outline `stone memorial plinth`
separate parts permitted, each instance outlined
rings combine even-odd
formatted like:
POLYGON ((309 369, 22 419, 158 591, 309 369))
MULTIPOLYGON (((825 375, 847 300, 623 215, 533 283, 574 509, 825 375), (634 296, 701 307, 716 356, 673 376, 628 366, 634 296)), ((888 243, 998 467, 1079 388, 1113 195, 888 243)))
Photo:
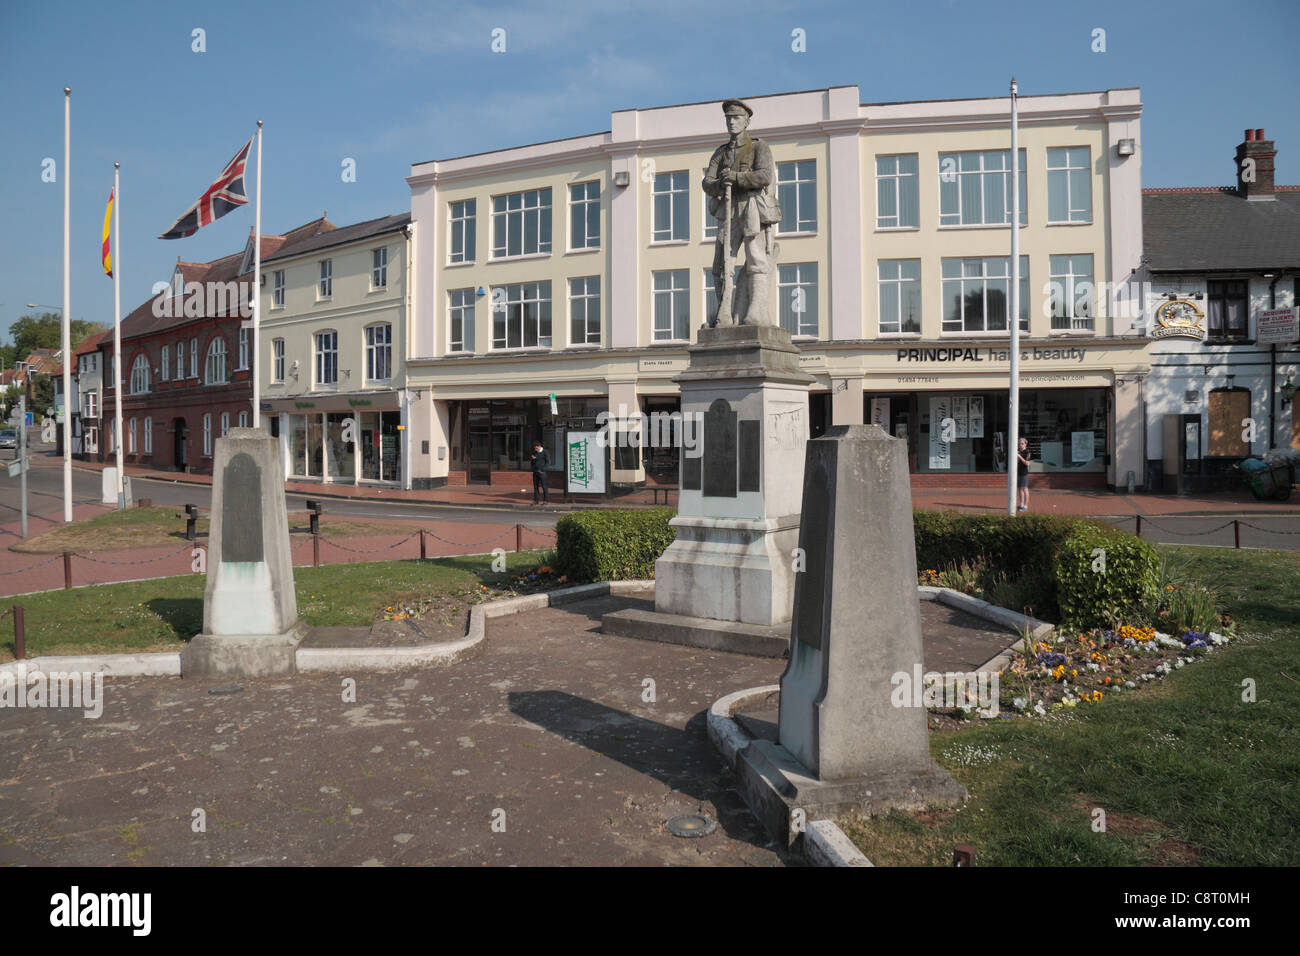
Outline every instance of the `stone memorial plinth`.
POLYGON ((278 440, 259 428, 235 428, 216 441, 203 632, 192 639, 182 655, 182 675, 189 678, 281 676, 295 673, 295 653, 303 635, 298 619, 278 440))
POLYGON ((961 803, 966 791, 930 758, 926 707, 896 692, 895 674, 911 675, 924 664, 906 441, 890 437, 876 425, 833 426, 823 437, 807 442, 799 545, 808 562, 796 585, 789 662, 780 682, 778 741, 756 740, 742 752, 738 765, 749 801, 772 831, 789 836, 789 813, 801 808, 809 819, 855 810, 871 811, 961 803))
POLYGON ((738 325, 701 329, 687 369, 675 378, 680 387, 683 430, 696 438, 696 453, 681 449, 678 515, 670 521, 678 535, 655 565, 655 612, 624 623, 622 613, 607 615, 602 623, 607 632, 647 638, 646 626, 668 628, 673 634, 661 639, 698 645, 700 636, 717 637, 716 622, 732 622, 738 637, 736 645, 718 648, 763 654, 765 645, 784 653, 793 605, 804 448, 808 435, 808 389, 814 378, 799 369, 799 353, 786 329, 772 326, 738 325))

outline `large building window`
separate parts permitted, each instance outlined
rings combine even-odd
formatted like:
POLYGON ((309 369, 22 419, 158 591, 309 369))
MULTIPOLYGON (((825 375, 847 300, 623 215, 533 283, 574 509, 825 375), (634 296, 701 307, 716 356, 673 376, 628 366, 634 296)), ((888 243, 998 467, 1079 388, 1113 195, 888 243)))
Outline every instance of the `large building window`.
MULTIPOLYGON (((941 264, 944 311, 942 332, 976 332, 1007 331, 1008 302, 1010 275, 1009 256, 983 258, 943 259, 941 264)), ((1021 256, 1019 299, 1020 326, 1022 331, 1028 332, 1028 257, 1021 256)))
MULTIPOLYGON (((940 226, 1005 225, 1010 223, 1013 196, 1009 188, 1012 164, 1009 150, 939 154, 940 207, 940 226)), ((1019 180, 1021 225, 1027 223, 1027 200, 1025 154, 1023 148, 1020 152, 1020 173, 1019 180)))
POLYGON ((252 328, 240 327, 238 334, 238 370, 245 370, 249 368, 249 360, 251 349, 252 328))
POLYGON ((388 250, 386 246, 372 250, 371 290, 387 289, 388 250))
POLYGON ((320 261, 319 266, 318 299, 324 300, 332 298, 332 260, 327 259, 320 261))
POLYGON ((285 341, 281 338, 275 338, 272 343, 273 366, 272 373, 272 380, 276 382, 283 382, 285 373, 285 341))
POLYGON ((918 335, 921 331, 921 263, 919 259, 881 260, 878 264, 879 298, 879 334, 913 333, 918 335))
POLYGON ((1049 296, 1053 330, 1093 330, 1095 313, 1093 270, 1093 256, 1089 254, 1072 255, 1050 255, 1050 273, 1049 296))
POLYGON ((198 340, 197 337, 190 339, 190 377, 196 379, 199 377, 198 355, 198 340))
POLYGON ((552 244, 552 192, 550 187, 498 196, 493 198, 493 258, 500 258, 551 253, 552 244))
POLYGON ((778 265, 778 282, 780 325, 794 336, 818 336, 818 267, 816 263, 794 263, 778 265))
POLYGON ((592 182, 570 185, 570 249, 575 250, 595 249, 600 247, 600 182, 592 182))
POLYGON ((151 417, 145 417, 143 424, 143 454, 153 454, 153 423, 151 417))
POLYGON ((368 326, 365 331, 366 337, 366 380, 372 382, 381 382, 390 380, 392 376, 392 326, 387 323, 368 326))
POLYGON ((185 375, 184 346, 184 342, 177 342, 175 346, 175 379, 179 381, 184 379, 185 375))
POLYGON ((207 349, 204 380, 206 385, 224 384, 228 381, 227 368, 227 355, 226 346, 223 338, 216 336, 207 349))
POLYGON ((877 194, 877 229, 919 228, 919 175, 917 154, 876 156, 877 194))
POLYGON ((653 340, 658 341, 689 340, 689 270, 673 270, 668 271, 657 271, 653 273, 653 340))
POLYGON ((816 160, 777 163, 778 198, 783 214, 776 231, 783 234, 813 233, 817 231, 816 160))
POLYGON ((315 351, 315 385, 319 387, 328 387, 337 386, 338 378, 338 336, 336 331, 317 332, 314 337, 315 351))
POLYGON ((474 352, 475 294, 475 290, 471 288, 450 290, 449 299, 448 352, 474 352))
POLYGON ((82 417, 88 419, 94 419, 98 418, 98 393, 93 390, 87 390, 82 392, 82 417))
POLYGON ((1229 280, 1208 280, 1207 285, 1207 333, 1210 338, 1247 338, 1248 297, 1246 280, 1229 280))
POLYGON ((469 199, 450 203, 450 229, 449 262, 455 264, 475 261, 476 222, 476 199, 469 199))
POLYGON ((150 366, 146 355, 141 354, 134 360, 131 371, 130 384, 130 393, 135 394, 147 393, 150 388, 150 366))
POLYGON ((274 271, 273 284, 273 307, 278 308, 283 307, 285 303, 285 272, 281 270, 274 271))
POLYGON ((493 289, 492 317, 493 339, 493 349, 538 347, 549 348, 552 340, 551 287, 550 281, 499 286, 493 289))
POLYGON ((129 421, 127 453, 136 454, 138 446, 137 441, 137 419, 132 417, 129 421))
POLYGON ((1048 219, 1049 223, 1091 222, 1091 176, 1089 147, 1070 148, 1048 148, 1047 153, 1048 219))
POLYGON ((653 216, 652 240, 656 242, 673 241, 684 241, 689 239, 689 192, 688 173, 683 171, 656 174, 652 196, 653 216))
POLYGON ((600 343, 601 327, 600 276, 573 278, 569 280, 570 332, 570 345, 596 345, 600 343))

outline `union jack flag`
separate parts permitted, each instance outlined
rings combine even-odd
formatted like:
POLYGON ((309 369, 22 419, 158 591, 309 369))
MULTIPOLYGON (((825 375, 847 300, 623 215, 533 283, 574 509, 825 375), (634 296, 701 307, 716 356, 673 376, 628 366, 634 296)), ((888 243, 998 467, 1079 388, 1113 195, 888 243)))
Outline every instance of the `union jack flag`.
POLYGON ((174 239, 187 237, 248 201, 245 189, 244 175, 248 156, 253 140, 252 137, 227 165, 219 177, 203 194, 198 201, 179 217, 159 238, 164 239, 174 239))

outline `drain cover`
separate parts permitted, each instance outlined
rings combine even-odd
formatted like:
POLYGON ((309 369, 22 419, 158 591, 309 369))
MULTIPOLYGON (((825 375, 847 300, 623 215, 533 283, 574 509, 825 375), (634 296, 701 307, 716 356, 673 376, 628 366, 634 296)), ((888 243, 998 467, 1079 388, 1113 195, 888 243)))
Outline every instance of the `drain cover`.
POLYGON ((228 695, 242 692, 243 688, 242 685, 233 684, 209 689, 208 693, 212 695, 228 695))
POLYGON ((716 828, 716 822, 707 816, 702 814, 686 813, 673 816, 667 821, 666 825, 670 832, 679 837, 696 838, 705 836, 713 832, 716 828))

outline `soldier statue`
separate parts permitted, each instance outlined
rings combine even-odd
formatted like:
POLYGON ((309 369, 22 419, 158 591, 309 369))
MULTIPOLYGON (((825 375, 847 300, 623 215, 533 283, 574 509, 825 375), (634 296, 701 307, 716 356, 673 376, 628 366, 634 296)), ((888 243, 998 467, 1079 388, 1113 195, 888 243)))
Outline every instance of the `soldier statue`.
POLYGON ((781 218, 775 167, 769 145, 746 132, 754 110, 742 100, 728 99, 721 104, 731 139, 714 152, 701 186, 710 198, 708 209, 718 222, 713 271, 719 306, 710 326, 727 326, 735 324, 775 325, 771 315, 771 276, 778 251, 773 232, 781 218), (746 257, 744 272, 735 291, 734 314, 731 299, 736 257, 743 244, 746 257))

